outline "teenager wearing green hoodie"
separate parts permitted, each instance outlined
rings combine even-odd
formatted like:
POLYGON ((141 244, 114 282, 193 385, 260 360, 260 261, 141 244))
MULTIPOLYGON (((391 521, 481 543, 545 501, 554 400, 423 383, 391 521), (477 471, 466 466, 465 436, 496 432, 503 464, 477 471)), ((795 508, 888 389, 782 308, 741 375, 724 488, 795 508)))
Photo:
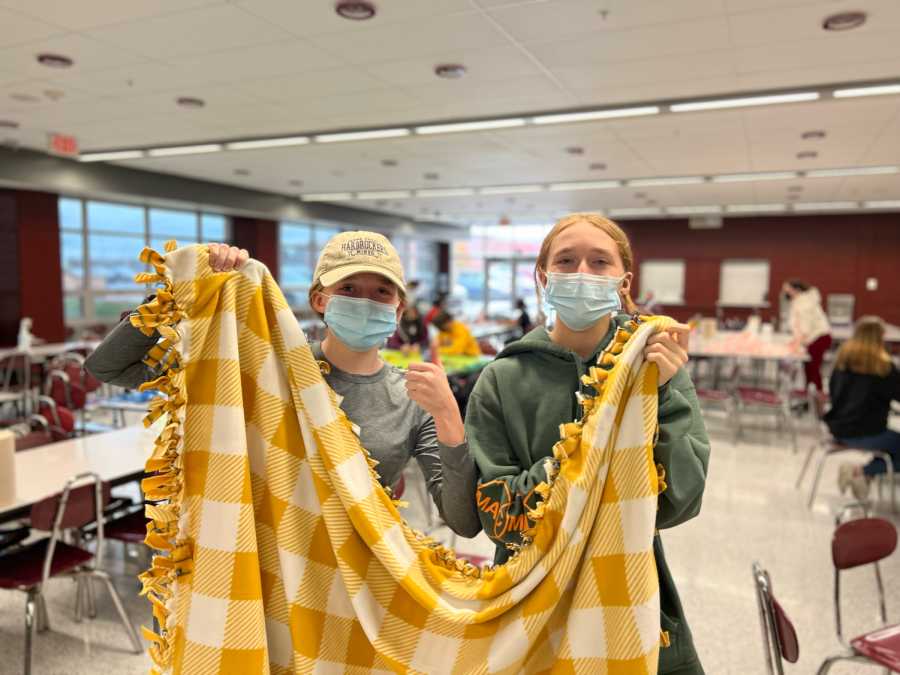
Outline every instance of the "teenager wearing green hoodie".
MULTIPOLYGON (((505 563, 511 555, 505 544, 514 543, 532 523, 524 516, 539 498, 534 488, 548 479, 543 465, 559 438, 559 425, 583 416, 576 392, 586 396, 594 390, 580 382, 619 328, 632 317, 616 314, 623 304, 631 313, 636 311, 629 295, 633 261, 627 236, 615 223, 597 215, 574 214, 557 223, 543 242, 535 272, 546 303, 557 311, 557 320, 552 333, 540 326, 504 349, 479 377, 469 400, 465 427, 481 476, 479 491, 480 516, 485 530, 498 546, 494 562, 505 563)), ((687 521, 700 512, 710 447, 693 384, 683 367, 687 360, 688 327, 676 323, 666 332, 651 336, 644 351, 645 359, 659 366, 659 438, 654 450, 655 461, 664 467, 667 487, 660 495, 657 528, 663 530, 687 521)), ((654 552, 659 576, 661 629, 668 633, 669 646, 660 648, 659 673, 669 675, 703 675, 702 669, 663 550, 659 535, 654 538, 654 552)))

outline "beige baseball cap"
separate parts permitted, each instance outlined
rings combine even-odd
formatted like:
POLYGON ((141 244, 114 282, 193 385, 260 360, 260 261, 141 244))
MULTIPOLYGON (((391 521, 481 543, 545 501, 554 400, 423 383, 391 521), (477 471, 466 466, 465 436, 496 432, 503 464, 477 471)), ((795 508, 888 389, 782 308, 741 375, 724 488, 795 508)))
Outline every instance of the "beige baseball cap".
POLYGON ((380 274, 394 282, 401 290, 405 291, 402 268, 398 254, 387 238, 380 234, 371 232, 359 231, 341 233, 330 240, 323 250, 319 258, 314 275, 314 282, 318 280, 324 287, 336 283, 352 275, 365 272, 380 274))

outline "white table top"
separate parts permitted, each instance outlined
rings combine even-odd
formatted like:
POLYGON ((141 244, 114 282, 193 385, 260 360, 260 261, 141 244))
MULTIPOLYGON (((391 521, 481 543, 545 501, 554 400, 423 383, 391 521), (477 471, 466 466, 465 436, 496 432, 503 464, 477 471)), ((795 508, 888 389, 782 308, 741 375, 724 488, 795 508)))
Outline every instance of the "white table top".
MULTIPOLYGON (((10 514, 62 490, 67 479, 76 474, 91 471, 98 473, 103 480, 120 484, 130 477, 139 477, 143 472, 146 461, 152 453, 159 429, 146 429, 141 425, 134 425, 120 430, 68 440, 15 453, 16 493, 14 502, 0 507, 0 523, 9 518, 10 514)), ((5 502, 4 496, 0 496, 0 504, 5 502)))
MULTIPOLYGON (((831 325, 831 334, 834 340, 841 342, 849 340, 852 336, 854 327, 850 325, 831 325)), ((890 324, 886 324, 885 341, 891 343, 900 342, 900 327, 890 324)))
POLYGON ((765 336, 754 336, 740 331, 718 330, 714 340, 703 340, 698 334, 692 334, 689 346, 689 355, 695 357, 728 357, 764 360, 773 360, 794 359, 803 361, 809 358, 805 350, 795 350, 791 345, 792 335, 783 333, 776 333, 765 336))
MULTIPOLYGON (((51 343, 35 344, 26 352, 33 357, 52 357, 70 351, 80 350, 84 349, 92 351, 99 345, 100 340, 94 339, 57 343, 51 343)), ((6 348, 0 349, 0 359, 19 354, 26 353, 15 347, 6 348)))

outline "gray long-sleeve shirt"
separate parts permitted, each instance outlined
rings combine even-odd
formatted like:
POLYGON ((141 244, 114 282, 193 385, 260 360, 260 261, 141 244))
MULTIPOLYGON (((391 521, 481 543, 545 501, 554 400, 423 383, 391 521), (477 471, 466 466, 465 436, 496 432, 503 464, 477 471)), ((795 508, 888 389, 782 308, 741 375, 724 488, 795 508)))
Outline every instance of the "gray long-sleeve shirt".
MULTIPOLYGON (((382 485, 395 488, 410 457, 416 459, 430 493, 442 517, 450 529, 463 537, 475 537, 481 530, 476 501, 478 473, 467 441, 457 446, 446 446, 438 441, 433 418, 409 399, 402 370, 385 363, 379 371, 371 375, 357 375, 345 372, 330 364, 330 373, 324 376, 329 386, 342 397, 341 408, 350 420, 360 428, 360 442, 379 463, 376 469, 382 485)), ((148 351, 160 338, 158 333, 148 337, 126 319, 116 326, 85 362, 86 369, 99 380, 132 389, 159 376, 158 370, 142 362, 148 351)), ((316 360, 327 361, 319 343, 310 346, 316 360)))

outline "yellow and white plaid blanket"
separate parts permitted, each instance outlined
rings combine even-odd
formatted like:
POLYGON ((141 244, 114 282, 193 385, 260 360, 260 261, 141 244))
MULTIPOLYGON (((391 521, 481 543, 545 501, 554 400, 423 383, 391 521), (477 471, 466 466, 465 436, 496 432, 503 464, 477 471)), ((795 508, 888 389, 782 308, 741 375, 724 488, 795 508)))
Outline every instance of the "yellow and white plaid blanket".
POLYGON ((563 673, 656 674, 660 641, 658 581, 652 549, 658 492, 665 487, 652 459, 657 405, 657 368, 641 360, 646 337, 666 327, 668 319, 654 318, 635 331, 620 331, 604 359, 616 364, 610 372, 597 368, 590 378, 601 394, 587 403, 584 420, 562 426, 540 505, 529 514, 535 523, 524 545, 507 565, 481 571, 405 525, 388 490, 377 483, 376 464, 360 446, 280 290, 264 266, 253 261, 239 273, 215 273, 208 263, 208 248, 196 245, 178 249, 170 241, 164 257, 148 249, 141 255, 157 272, 137 276, 139 283, 160 282, 163 288, 131 321, 149 334, 157 327, 164 338, 146 360, 168 368, 153 384, 169 396, 150 411, 148 423, 165 414, 170 417, 147 469, 158 473, 143 483, 150 505, 147 543, 162 552, 142 579, 160 624, 160 636, 145 629, 158 674, 437 674, 460 675, 563 673))

